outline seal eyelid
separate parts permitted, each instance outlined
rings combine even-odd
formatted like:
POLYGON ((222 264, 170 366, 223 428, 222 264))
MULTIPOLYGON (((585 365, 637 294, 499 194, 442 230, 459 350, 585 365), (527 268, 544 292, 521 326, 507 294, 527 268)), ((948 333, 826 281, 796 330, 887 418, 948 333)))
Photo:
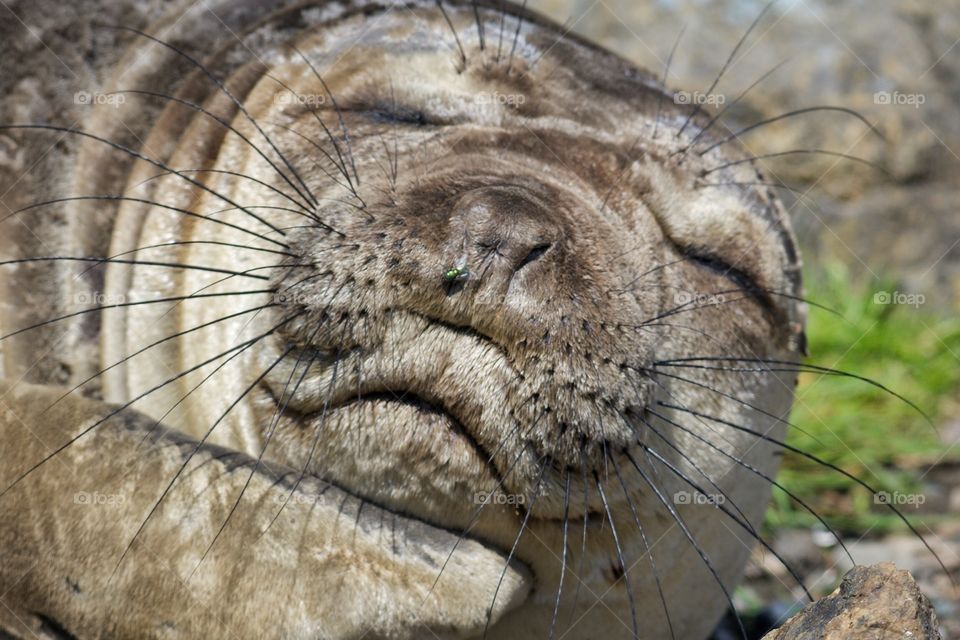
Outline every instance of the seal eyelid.
POLYGON ((746 294, 755 300, 765 308, 772 309, 774 305, 772 301, 765 291, 750 274, 729 264, 716 256, 687 249, 683 251, 684 257, 715 272, 731 281, 746 294))
POLYGON ((424 126, 438 124, 420 109, 395 105, 377 104, 369 107, 360 107, 353 110, 378 123, 399 124, 406 124, 418 126, 424 126))

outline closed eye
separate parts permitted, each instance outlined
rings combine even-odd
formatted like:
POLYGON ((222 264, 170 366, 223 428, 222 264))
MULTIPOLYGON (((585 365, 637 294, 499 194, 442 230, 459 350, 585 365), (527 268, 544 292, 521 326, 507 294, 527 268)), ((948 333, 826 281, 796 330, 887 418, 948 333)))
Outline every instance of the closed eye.
POLYGON ((690 250, 684 250, 684 255, 687 259, 729 280, 739 289, 756 301, 767 310, 774 310, 775 306, 769 292, 759 286, 753 278, 746 272, 730 265, 717 257, 703 253, 695 253, 690 250))
POLYGON ((362 111, 367 118, 376 122, 392 124, 408 124, 418 126, 423 126, 434 124, 421 110, 398 107, 393 107, 387 108, 379 107, 362 111))
POLYGON ((442 124, 420 109, 381 100, 373 100, 369 101, 361 100, 354 104, 341 105, 339 111, 343 113, 355 113, 374 123, 393 124, 423 126, 442 124))

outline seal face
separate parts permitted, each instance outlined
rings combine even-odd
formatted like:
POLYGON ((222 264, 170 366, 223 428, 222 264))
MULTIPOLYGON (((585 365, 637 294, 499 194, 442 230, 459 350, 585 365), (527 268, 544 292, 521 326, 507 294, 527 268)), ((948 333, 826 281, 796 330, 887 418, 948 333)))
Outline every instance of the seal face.
MULTIPOLYGON (((792 395, 793 372, 741 364, 765 360, 796 361, 802 320, 798 255, 784 211, 747 164, 730 165, 720 186, 703 182, 702 174, 737 154, 698 113, 674 102, 653 76, 513 5, 407 3, 400 9, 359 2, 345 5, 278 7, 221 47, 173 49, 161 37, 137 38, 129 57, 154 56, 143 70, 112 80, 130 98, 120 112, 136 111, 148 135, 123 174, 92 179, 79 170, 74 182, 106 194, 119 181, 125 199, 108 203, 111 228, 102 293, 128 301, 175 300, 173 308, 126 304, 100 310, 100 362, 76 368, 74 383, 96 378, 110 402, 125 403, 187 435, 331 482, 377 509, 454 532, 498 550, 503 573, 519 563, 524 585, 481 623, 461 632, 500 638, 634 636, 641 621, 645 637, 700 638, 717 622, 750 548, 734 532, 747 536, 763 514, 769 487, 754 474, 774 474, 777 458, 759 433, 781 437, 792 395), (157 68, 169 59, 188 70, 176 76, 157 68), (162 92, 141 81, 162 77, 162 92)), ((87 138, 80 157, 115 158, 117 149, 87 138)), ((114 141, 118 125, 94 114, 88 130, 114 141)), ((390 637, 422 637, 395 627, 390 637)), ((68 204, 81 216, 89 201, 68 204)), ((197 26, 172 29, 181 38, 197 26)))

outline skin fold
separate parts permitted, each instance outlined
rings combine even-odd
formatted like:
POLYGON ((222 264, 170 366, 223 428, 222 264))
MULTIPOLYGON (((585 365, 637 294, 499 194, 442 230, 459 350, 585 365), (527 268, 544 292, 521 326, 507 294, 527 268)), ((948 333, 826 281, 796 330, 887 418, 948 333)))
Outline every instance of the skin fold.
POLYGON ((3 197, 13 216, 4 221, 3 264, 0 522, 0 628, 15 637, 460 638, 698 638, 707 636, 725 609, 754 542, 776 468, 804 340, 799 258, 785 212, 751 162, 703 173, 746 154, 699 110, 676 103, 657 78, 523 8, 507 4, 222 2, 198 9, 184 2, 134 11, 105 33, 92 105, 66 107, 45 131, 5 117, 1 134, 17 140, 40 167, 3 197), (57 158, 43 156, 57 135, 66 141, 57 158))

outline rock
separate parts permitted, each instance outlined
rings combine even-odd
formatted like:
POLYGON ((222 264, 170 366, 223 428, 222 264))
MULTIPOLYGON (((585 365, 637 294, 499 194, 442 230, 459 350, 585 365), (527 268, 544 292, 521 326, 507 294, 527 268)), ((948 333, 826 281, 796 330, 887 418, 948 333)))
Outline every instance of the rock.
POLYGON ((779 628, 764 636, 764 640, 877 640, 892 638, 922 640, 940 640, 937 618, 930 602, 920 591, 913 579, 907 571, 898 570, 894 564, 886 562, 871 566, 858 566, 851 570, 832 594, 809 605, 779 628))

